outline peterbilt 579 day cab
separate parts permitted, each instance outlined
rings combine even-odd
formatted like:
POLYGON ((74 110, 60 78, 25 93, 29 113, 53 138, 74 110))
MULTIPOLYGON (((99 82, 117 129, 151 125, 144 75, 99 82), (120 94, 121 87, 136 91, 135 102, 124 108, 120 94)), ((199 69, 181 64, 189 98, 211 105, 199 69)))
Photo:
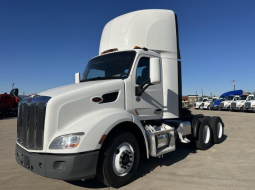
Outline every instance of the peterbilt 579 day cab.
POLYGON ((231 95, 227 97, 226 97, 224 101, 220 103, 220 110, 225 110, 223 109, 230 111, 231 109, 231 103, 241 96, 237 95, 231 95))
POLYGON ((226 98, 230 95, 242 95, 243 93, 243 91, 241 90, 233 90, 235 91, 231 91, 223 93, 219 98, 219 99, 212 102, 211 101, 210 108, 212 110, 219 110, 220 108, 220 103, 226 99, 224 98, 226 98))
POLYGON ((201 104, 201 106, 204 110, 205 109, 209 110, 210 108, 211 102, 212 102, 218 99, 218 97, 209 97, 208 100, 207 100, 201 104))
POLYGON ((238 97, 237 98, 237 99, 231 103, 231 110, 233 111, 238 110, 242 111, 246 110, 244 108, 245 101, 246 102, 250 100, 253 100, 254 99, 254 95, 242 95, 238 97))
MULTIPOLYGON (((223 141, 224 124, 219 117, 205 117, 201 115, 192 115, 186 110, 184 116, 182 110, 181 63, 178 42, 177 18, 171 10, 143 10, 133 12, 117 17, 106 24, 102 33, 99 51, 99 55, 89 61, 80 80, 79 74, 74 75, 76 83, 42 92, 22 100, 19 105, 17 132, 16 159, 18 164, 31 171, 45 177, 66 180, 73 180, 88 179, 97 176, 99 180, 108 186, 119 187, 128 183, 136 173, 141 155, 148 157, 161 157, 165 154, 176 149, 175 143, 177 138, 183 143, 189 143, 191 139, 198 149, 205 150, 209 148, 212 141, 217 144, 223 141)), ((13 94, 18 94, 14 89, 13 94)))
POLYGON ((203 107, 202 108, 202 103, 208 100, 209 97, 200 97, 198 101, 194 102, 194 108, 197 109, 202 109, 203 107))

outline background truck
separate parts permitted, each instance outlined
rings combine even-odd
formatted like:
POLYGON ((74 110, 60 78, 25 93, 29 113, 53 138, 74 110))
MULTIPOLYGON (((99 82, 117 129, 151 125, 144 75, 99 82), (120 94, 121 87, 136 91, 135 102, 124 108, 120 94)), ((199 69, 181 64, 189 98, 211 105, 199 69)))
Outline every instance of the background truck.
POLYGON ((209 97, 208 100, 207 100, 201 104, 201 106, 204 110, 205 109, 209 110, 210 108, 211 102, 212 102, 218 99, 218 97, 209 97))
POLYGON ((18 104, 17 98, 6 93, 2 94, 0 94, 0 119, 1 119, 7 116, 17 116, 18 104))
POLYGON ((212 102, 211 101, 210 108, 212 110, 219 110, 220 108, 220 103, 226 99, 224 98, 226 98, 230 95, 242 95, 243 93, 243 91, 241 90, 233 90, 235 91, 231 91, 223 93, 219 98, 219 99, 212 102))
POLYGON ((201 96, 203 97, 200 97, 198 101, 194 102, 194 108, 197 109, 202 109, 202 103, 208 100, 210 98, 206 96, 201 96))
POLYGON ((251 99, 244 103, 244 110, 247 111, 253 111, 254 113, 255 109, 255 98, 251 98, 251 99))
POLYGON ((223 109, 230 111, 231 109, 231 103, 241 96, 237 95, 231 95, 227 97, 226 96, 225 100, 220 103, 220 110, 225 110, 223 109))
MULTIPOLYGON (((209 148, 211 143, 221 143, 224 138, 224 124, 220 117, 205 117, 201 115, 192 115, 188 110, 182 111, 182 97, 181 66, 176 15, 171 10, 143 10, 133 12, 117 17, 106 24, 102 33, 99 51, 99 55, 89 61, 83 74, 80 79, 79 73, 75 74, 75 84, 60 87, 39 93, 22 100, 19 105, 17 131, 16 160, 18 164, 31 171, 45 177, 66 180, 88 179, 97 176, 99 180, 107 186, 120 187, 128 183, 136 173, 141 155, 152 157, 160 157, 176 149, 176 139, 183 143, 193 142, 198 149, 205 150, 209 148)), ((12 94, 18 95, 18 89, 13 89, 12 94)))
POLYGON ((250 100, 254 100, 254 95, 242 95, 238 97, 237 96, 236 100, 231 103, 231 110, 233 111, 238 110, 242 111, 246 110, 244 108, 245 101, 246 102, 250 100))

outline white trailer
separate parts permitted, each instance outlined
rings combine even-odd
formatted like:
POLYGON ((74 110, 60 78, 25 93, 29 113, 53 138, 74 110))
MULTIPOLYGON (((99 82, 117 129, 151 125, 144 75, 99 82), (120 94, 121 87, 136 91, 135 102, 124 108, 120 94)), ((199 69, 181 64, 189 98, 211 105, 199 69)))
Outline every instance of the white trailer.
MULTIPOLYGON (((148 159, 152 157, 161 157, 177 148, 175 142, 178 137, 182 143, 189 143, 192 139, 198 149, 205 150, 209 148, 212 141, 216 143, 222 143, 224 136, 224 124, 219 117, 205 117, 201 115, 191 115, 186 111, 183 115, 182 108, 182 98, 181 65, 178 41, 177 18, 173 11, 167 10, 144 10, 133 12, 117 17, 106 24, 102 34, 99 51, 99 55, 89 61, 80 80, 79 74, 74 75, 76 83, 45 91, 20 101, 18 116, 16 150, 15 156, 18 164, 27 169, 42 176, 63 180, 76 180, 93 178, 97 176, 100 181, 106 185, 118 188, 128 183, 136 173, 141 155, 145 155, 148 159)), ((17 95, 17 89, 13 93, 17 95)))
POLYGON ((234 111, 238 110, 243 111, 245 111, 244 105, 245 103, 246 102, 250 100, 253 100, 254 99, 254 95, 242 95, 238 97, 237 96, 236 100, 231 103, 231 110, 234 111))

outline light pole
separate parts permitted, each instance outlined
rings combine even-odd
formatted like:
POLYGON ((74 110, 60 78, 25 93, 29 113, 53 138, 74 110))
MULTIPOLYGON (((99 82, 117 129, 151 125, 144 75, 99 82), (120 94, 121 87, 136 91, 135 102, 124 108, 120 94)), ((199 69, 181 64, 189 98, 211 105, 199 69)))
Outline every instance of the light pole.
POLYGON ((235 89, 235 81, 238 81, 236 80, 232 80, 229 82, 232 82, 234 87, 234 91, 235 89))

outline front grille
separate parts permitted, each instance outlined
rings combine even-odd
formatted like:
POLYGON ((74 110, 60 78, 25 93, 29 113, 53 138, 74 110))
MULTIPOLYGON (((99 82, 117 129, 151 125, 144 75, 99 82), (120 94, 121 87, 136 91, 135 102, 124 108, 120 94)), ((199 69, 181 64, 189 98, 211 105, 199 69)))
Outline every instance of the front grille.
POLYGON ((247 109, 251 108, 251 102, 246 102, 245 105, 245 109, 247 109))
POLYGON ((194 103, 194 107, 196 107, 196 103, 194 103))
POLYGON ((224 107, 224 103, 220 103, 220 108, 223 108, 224 107))
POLYGON ((231 108, 236 108, 236 103, 234 102, 231 103, 231 108))
POLYGON ((44 96, 37 96, 33 98, 27 98, 23 100, 19 103, 19 108, 17 124, 17 140, 19 144, 28 149, 38 150, 42 150, 43 148, 44 125, 45 120, 46 108, 47 102, 49 101, 50 97, 44 96))

